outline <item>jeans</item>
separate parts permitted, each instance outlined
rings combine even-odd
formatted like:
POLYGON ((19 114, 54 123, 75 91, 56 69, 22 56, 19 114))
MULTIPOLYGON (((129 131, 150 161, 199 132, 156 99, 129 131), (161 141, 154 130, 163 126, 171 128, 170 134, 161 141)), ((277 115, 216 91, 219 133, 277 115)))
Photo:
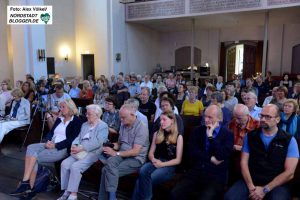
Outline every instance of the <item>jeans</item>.
MULTIPOLYGON (((243 180, 240 180, 237 182, 225 193, 224 200, 247 200, 249 195, 249 191, 247 186, 243 180)), ((276 187, 268 193, 266 195, 264 199, 265 200, 290 200, 291 198, 288 186, 287 185, 284 185, 276 187)))
POLYGON ((175 174, 175 166, 156 168, 151 162, 147 162, 149 163, 144 164, 140 170, 139 175, 139 177, 136 182, 133 195, 133 200, 151 200, 152 196, 152 188, 153 186, 161 184, 171 179, 175 174))

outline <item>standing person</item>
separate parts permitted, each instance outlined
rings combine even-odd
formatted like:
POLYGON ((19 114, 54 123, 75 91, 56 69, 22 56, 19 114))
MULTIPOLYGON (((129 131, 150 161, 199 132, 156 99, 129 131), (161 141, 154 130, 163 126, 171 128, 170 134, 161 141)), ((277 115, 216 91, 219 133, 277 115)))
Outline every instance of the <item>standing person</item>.
POLYGON ((30 103, 27 99, 23 98, 24 94, 21 89, 15 89, 10 93, 13 97, 13 101, 9 116, 10 120, 6 121, 0 122, 0 143, 1 143, 5 135, 7 134, 12 130, 30 123, 30 103))
POLYGON ((131 105, 126 104, 121 107, 120 112, 120 118, 122 124, 120 130, 120 135, 117 143, 114 143, 114 148, 108 147, 103 147, 103 151, 108 157, 108 159, 104 161, 105 165, 102 169, 101 180, 99 192, 99 199, 104 200, 116 200, 116 192, 117 190, 119 177, 121 177, 134 172, 140 168, 146 160, 146 156, 148 151, 149 143, 149 139, 148 130, 146 126, 141 121, 137 119, 135 111, 131 105))
POLYGON ((107 140, 108 134, 108 128, 107 124, 100 119, 102 114, 102 110, 99 105, 93 104, 86 107, 87 111, 86 115, 88 121, 83 124, 80 132, 77 138, 72 142, 71 151, 71 156, 64 160, 61 165, 61 190, 64 190, 64 194, 57 200, 77 200, 77 194, 79 185, 82 175, 91 165, 97 161, 99 156, 102 151, 102 144, 107 140))
POLYGON ((241 167, 243 178, 234 184, 225 195, 225 200, 258 199, 291 199, 288 184, 287 184, 293 177, 298 161, 299 155, 298 146, 295 138, 278 128, 278 124, 280 120, 280 112, 277 106, 273 104, 269 104, 264 107, 260 115, 260 128, 252 131, 245 136, 241 156, 241 167))
POLYGON ((183 136, 178 132, 177 127, 175 114, 171 111, 165 112, 160 116, 160 129, 154 134, 150 150, 148 156, 150 162, 144 164, 140 170, 138 179, 136 183, 133 195, 133 200, 151 200, 152 196, 152 187, 163 183, 171 179, 175 174, 176 165, 180 164, 182 158, 183 146, 183 136))
POLYGON ((48 162, 55 162, 65 158, 69 153, 72 142, 78 135, 80 131, 81 125, 81 120, 76 116, 77 112, 77 108, 73 101, 69 99, 70 100, 65 100, 59 103, 60 108, 61 112, 61 117, 57 118, 54 125, 46 137, 47 143, 39 143, 28 145, 25 158, 25 167, 24 171, 23 178, 16 190, 9 195, 21 197, 26 194, 34 196, 34 185, 36 178, 38 168, 38 164, 48 162))
POLYGON ((222 112, 219 106, 215 105, 211 105, 206 109, 204 117, 205 117, 205 126, 201 126, 194 129, 190 139, 189 148, 189 153, 190 163, 192 163, 191 169, 186 173, 181 181, 176 184, 171 193, 171 200, 184 200, 189 199, 189 194, 195 191, 199 191, 200 193, 197 199, 210 200, 215 200, 220 199, 219 195, 223 192, 224 186, 227 182, 228 164, 233 145, 233 134, 226 127, 221 125, 222 119, 222 112))

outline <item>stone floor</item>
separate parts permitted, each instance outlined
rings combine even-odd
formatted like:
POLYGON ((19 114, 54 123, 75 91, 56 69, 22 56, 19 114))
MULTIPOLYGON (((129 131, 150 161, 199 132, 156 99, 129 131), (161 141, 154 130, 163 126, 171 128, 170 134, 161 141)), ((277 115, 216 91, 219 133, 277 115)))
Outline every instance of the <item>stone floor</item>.
MULTIPOLYGON (((17 145, 13 144, 3 144, 1 149, 2 153, 0 155, 0 200, 11 200, 18 199, 7 195, 15 189, 20 179, 22 178, 24 166, 24 160, 25 150, 20 152, 17 145)), ((40 193, 33 199, 38 200, 56 200, 60 195, 60 190, 53 191, 40 193)), ((80 186, 80 189, 85 189, 87 190, 96 191, 97 186, 91 183, 87 183, 83 179, 80 186)), ((80 200, 84 200, 89 199, 81 195, 77 196, 80 200)), ((121 197, 119 194, 119 199, 128 199, 125 197, 121 197)))

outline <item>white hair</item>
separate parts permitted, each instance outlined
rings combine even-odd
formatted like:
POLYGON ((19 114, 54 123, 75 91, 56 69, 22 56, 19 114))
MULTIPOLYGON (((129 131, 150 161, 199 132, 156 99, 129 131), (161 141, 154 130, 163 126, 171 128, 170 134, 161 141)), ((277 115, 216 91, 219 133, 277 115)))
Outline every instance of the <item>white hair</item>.
POLYGON ((94 112, 97 117, 100 118, 102 115, 102 110, 100 106, 96 104, 93 104, 86 106, 86 109, 94 112))

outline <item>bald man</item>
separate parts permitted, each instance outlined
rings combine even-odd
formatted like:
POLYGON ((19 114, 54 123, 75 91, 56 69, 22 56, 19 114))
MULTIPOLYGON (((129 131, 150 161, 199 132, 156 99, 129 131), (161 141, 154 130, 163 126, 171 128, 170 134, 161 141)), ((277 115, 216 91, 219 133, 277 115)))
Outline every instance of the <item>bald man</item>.
POLYGON ((103 147, 103 153, 106 154, 108 158, 105 165, 102 169, 101 180, 99 194, 99 199, 104 200, 108 199, 111 200, 116 200, 116 193, 118 185, 118 178, 130 174, 138 170, 142 166, 145 161, 149 146, 149 134, 147 126, 140 120, 136 116, 135 109, 130 104, 126 104, 121 107, 119 113, 121 124, 118 142, 114 144, 114 148, 108 147, 103 147))
POLYGON ((253 131, 247 134, 244 140, 241 158, 241 167, 243 179, 234 184, 225 195, 225 200, 232 200, 251 199, 255 200, 270 199, 291 199, 289 189, 287 184, 293 177, 298 161, 299 155, 297 142, 292 136, 279 129, 277 125, 280 121, 279 108, 273 104, 267 104, 262 110, 260 116, 260 128, 253 131))
POLYGON ((221 123, 223 116, 221 108, 216 105, 210 105, 205 111, 205 125, 196 128, 191 135, 189 146, 189 151, 190 161, 193 165, 190 170, 186 173, 184 177, 174 188, 171 193, 171 199, 176 200, 181 200, 190 199, 189 194, 195 191, 200 192, 200 193, 197 199, 209 200, 220 199, 222 198, 218 195, 222 194, 224 186, 227 182, 228 164, 229 159, 233 146, 233 134, 221 123))

